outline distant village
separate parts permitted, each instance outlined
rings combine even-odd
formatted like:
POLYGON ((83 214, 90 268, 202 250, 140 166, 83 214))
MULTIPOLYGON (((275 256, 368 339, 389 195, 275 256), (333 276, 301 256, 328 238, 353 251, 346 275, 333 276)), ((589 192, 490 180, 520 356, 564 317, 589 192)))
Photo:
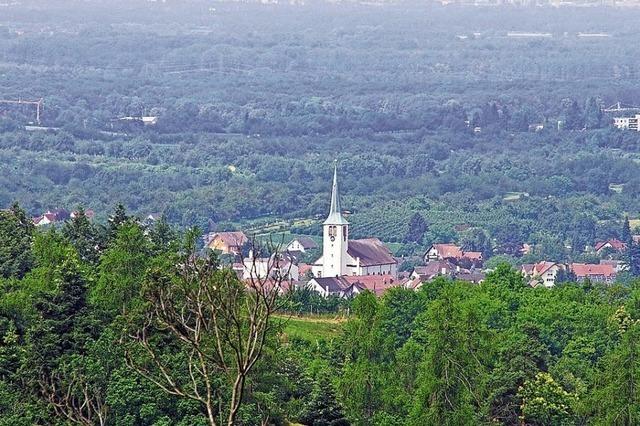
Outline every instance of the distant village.
MULTIPOLYGON (((241 280, 259 279, 278 283, 284 292, 293 289, 307 288, 325 297, 351 298, 364 291, 370 291, 377 295, 383 295, 389 288, 400 287, 415 290, 439 277, 464 281, 476 284, 482 283, 490 269, 484 267, 483 253, 476 251, 468 251, 452 242, 432 244, 422 255, 420 261, 409 269, 400 267, 406 259, 395 257, 393 253, 379 238, 349 239, 350 226, 341 209, 338 185, 337 165, 334 171, 329 214, 323 224, 323 232, 321 242, 309 236, 297 236, 281 246, 257 250, 256 240, 241 231, 211 232, 203 236, 204 248, 215 252, 230 265, 241 280)), ((531 287, 554 287, 558 282, 571 281, 609 284, 616 281, 618 274, 628 270, 628 265, 620 259, 627 249, 627 243, 613 238, 608 240, 595 242, 593 246, 585 248, 591 254, 600 258, 599 263, 562 263, 551 260, 521 265, 519 269, 531 287)), ((81 213, 62 209, 54 209, 32 218, 35 226, 55 225, 77 217, 81 213)), ((147 226, 160 219, 161 214, 150 214, 140 221, 147 226)), ((530 254, 531 248, 528 244, 521 244, 520 253, 524 255, 530 254)), ((86 210, 82 214, 91 221, 95 215, 94 210, 86 210)), ((633 241, 640 244, 640 235, 632 235, 633 241)))
MULTIPOLYGON (((484 268, 483 253, 474 251, 467 251, 458 245, 451 243, 432 244, 424 253, 419 264, 404 272, 399 272, 403 259, 395 257, 392 252, 383 242, 376 238, 353 240, 349 238, 350 225, 342 213, 338 188, 337 166, 334 172, 330 211, 323 225, 322 242, 307 236, 295 237, 275 253, 268 253, 264 256, 251 250, 251 238, 241 231, 208 233, 204 237, 204 246, 232 259, 232 267, 240 279, 247 280, 254 278, 281 282, 282 292, 295 288, 306 288, 326 297, 349 298, 368 290, 379 296, 391 288, 400 287, 415 290, 439 277, 465 281, 476 284, 482 283, 490 270, 484 268)), ((591 282, 609 284, 615 281, 619 273, 626 271, 628 267, 623 261, 611 259, 612 255, 621 255, 626 249, 626 244, 617 239, 595 242, 590 251, 603 259, 598 263, 571 263, 567 264, 549 261, 521 265, 520 270, 530 286, 551 288, 561 281, 591 282)), ((524 243, 521 248, 522 255, 528 254, 532 248, 524 243)), ((640 243, 640 235, 635 235, 633 240, 640 243)))

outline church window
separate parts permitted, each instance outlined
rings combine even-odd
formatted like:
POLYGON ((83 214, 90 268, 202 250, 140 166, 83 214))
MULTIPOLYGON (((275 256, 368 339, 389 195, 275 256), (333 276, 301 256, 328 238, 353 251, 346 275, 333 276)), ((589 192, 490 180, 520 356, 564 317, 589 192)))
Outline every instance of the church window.
POLYGON ((343 227, 343 239, 346 243, 347 239, 347 227, 345 227, 347 226, 343 227))

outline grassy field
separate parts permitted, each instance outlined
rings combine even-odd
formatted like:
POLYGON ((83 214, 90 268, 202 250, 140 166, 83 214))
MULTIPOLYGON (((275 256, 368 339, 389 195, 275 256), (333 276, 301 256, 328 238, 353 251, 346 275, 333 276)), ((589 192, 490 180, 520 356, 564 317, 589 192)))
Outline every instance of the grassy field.
POLYGON ((346 320, 341 318, 326 317, 322 316, 290 317, 283 315, 277 317, 285 322, 284 335, 290 337, 295 337, 314 342, 321 339, 329 340, 336 337, 340 334, 342 323, 346 320))

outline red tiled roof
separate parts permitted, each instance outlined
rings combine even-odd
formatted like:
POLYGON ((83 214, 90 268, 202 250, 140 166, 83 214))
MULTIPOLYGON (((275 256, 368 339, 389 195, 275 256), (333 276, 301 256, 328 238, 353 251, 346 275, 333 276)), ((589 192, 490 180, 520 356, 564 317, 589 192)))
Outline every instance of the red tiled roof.
POLYGON ((434 244, 432 248, 435 248, 441 258, 452 258, 459 259, 463 257, 463 252, 461 248, 453 244, 434 244))
POLYGON ((463 257, 472 260, 481 260, 482 258, 482 253, 480 252, 463 252, 463 257))
POLYGON ((345 281, 358 287, 363 290, 368 290, 379 296, 381 295, 390 288, 399 286, 403 283, 399 280, 395 280, 391 275, 368 275, 366 276, 346 276, 342 277, 345 281))
POLYGON ((437 275, 441 275, 444 268, 446 274, 450 273, 456 270, 456 266, 450 262, 445 260, 438 260, 429 262, 424 266, 419 266, 415 267, 414 272, 418 275, 424 279, 430 279, 437 275))
POLYGON ((623 242, 617 239, 611 239, 609 240, 597 242, 595 246, 595 250, 598 251, 602 250, 607 244, 611 246, 611 248, 617 251, 622 251, 626 248, 626 244, 623 242))
POLYGON ((303 263, 300 263, 298 266, 299 274, 300 276, 304 276, 306 273, 312 269, 312 265, 307 264, 303 263))
POLYGON ((614 277, 616 274, 614 267, 610 264, 592 264, 574 263, 570 265, 570 266, 573 273, 578 277, 582 278, 591 276, 595 276, 614 277))
POLYGON ((548 271, 552 267, 557 265, 557 263, 553 262, 544 261, 537 263, 535 266, 535 272, 540 275, 548 271))
POLYGON ((454 244, 433 244, 433 248, 437 251, 439 257, 445 259, 450 258, 458 260, 464 259, 468 259, 472 261, 482 261, 482 253, 473 251, 466 252, 460 247, 454 244))
POLYGON ((522 272, 528 275, 530 275, 534 272, 533 271, 535 265, 533 264, 522 264, 521 267, 522 272))
POLYGON ((239 231, 233 232, 222 232, 210 234, 208 240, 209 243, 217 239, 220 240, 229 247, 239 247, 245 244, 248 240, 247 236, 243 232, 239 231))
POLYGON ((319 246, 318 245, 312 238, 304 236, 299 236, 301 237, 294 238, 289 244, 293 243, 294 241, 298 241, 299 244, 306 249, 311 249, 316 248, 319 246))
POLYGON ((401 286, 404 281, 396 280, 391 275, 368 275, 364 276, 345 276, 335 277, 313 278, 318 284, 330 293, 345 292, 349 293, 350 288, 355 287, 362 291, 368 290, 379 296, 390 288, 401 286))

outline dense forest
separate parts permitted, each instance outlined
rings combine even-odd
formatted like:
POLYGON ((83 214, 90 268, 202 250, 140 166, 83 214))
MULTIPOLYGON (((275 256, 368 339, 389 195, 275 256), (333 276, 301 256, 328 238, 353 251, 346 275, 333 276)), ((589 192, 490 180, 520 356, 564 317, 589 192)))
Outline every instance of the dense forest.
POLYGON ((282 219, 285 229, 307 234, 319 233, 317 218, 326 212, 332 161, 339 158, 345 209, 351 210, 353 237, 376 236, 388 242, 397 242, 399 254, 416 253, 432 242, 463 241, 469 229, 482 233, 499 255, 506 244, 527 242, 541 246, 540 253, 559 253, 562 258, 577 258, 593 241, 617 236, 625 213, 633 220, 640 213, 639 133, 612 129, 612 114, 602 110, 616 102, 639 106, 637 42, 638 10, 607 8, 472 8, 416 3, 374 5, 342 4, 269 5, 196 1, 56 2, 21 1, 3 8, 0 18, 0 86, 3 99, 44 99, 40 127, 32 105, 0 104, 0 206, 7 207, 17 200, 33 217, 53 208, 75 209, 80 204, 104 220, 111 206, 119 200, 136 214, 164 213, 170 223, 212 229, 253 228, 282 219), (417 214, 424 218, 429 228, 415 244, 407 244, 411 219, 417 214), (143 125, 130 117, 157 117, 157 124, 143 125), (545 36, 513 37, 513 33, 529 31, 545 36))
POLYGON ((179 232, 162 220, 145 227, 118 205, 105 225, 92 224, 82 212, 60 229, 36 230, 23 210, 17 205, 0 213, 0 425, 269 425, 447 425, 505 424, 510 425, 632 425, 640 423, 640 283, 624 285, 560 284, 551 289, 528 287, 521 274, 502 263, 479 285, 439 278, 416 291, 395 287, 379 299, 367 291, 352 300, 325 300, 304 289, 282 292, 264 282, 251 286, 219 266, 215 254, 195 251, 193 230, 179 232), (325 316, 305 316, 313 306, 323 308, 325 316))

